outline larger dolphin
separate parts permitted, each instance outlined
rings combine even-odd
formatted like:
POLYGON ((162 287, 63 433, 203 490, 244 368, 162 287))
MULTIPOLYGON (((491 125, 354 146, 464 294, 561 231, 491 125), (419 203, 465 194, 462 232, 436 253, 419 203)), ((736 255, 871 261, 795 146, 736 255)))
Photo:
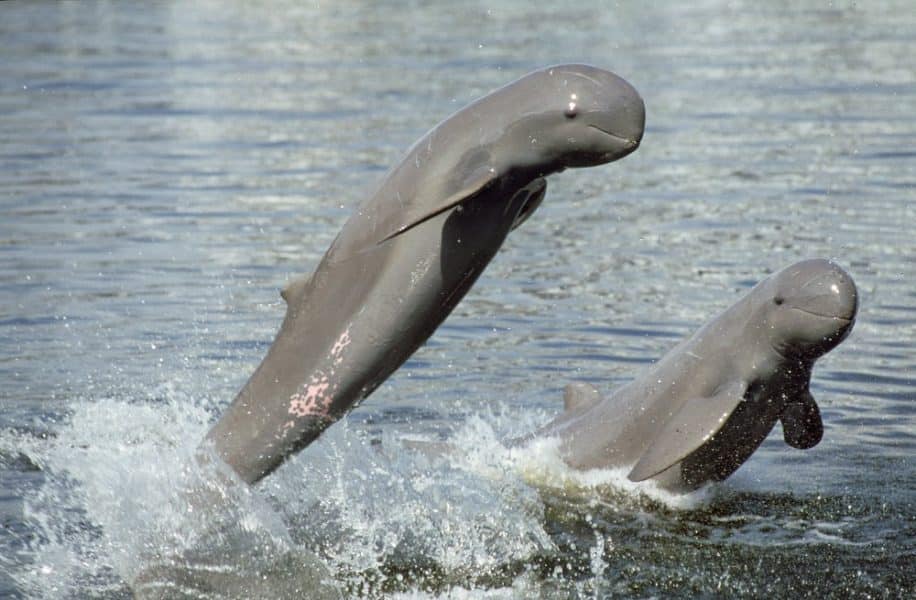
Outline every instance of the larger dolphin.
POLYGON ((795 263, 759 283, 740 300, 667 353, 662 359, 605 399, 587 384, 574 384, 566 389, 566 411, 530 437, 516 442, 517 446, 533 437, 559 437, 561 457, 573 468, 584 469, 632 465, 629 477, 633 482, 652 479, 672 491, 690 491, 709 481, 725 479, 747 460, 780 420, 786 443, 802 450, 816 445, 824 434, 819 410, 808 388, 815 360, 838 345, 850 333, 857 310, 858 296, 854 282, 848 274, 831 261, 816 259, 795 263))
POLYGON ((327 427, 373 391, 428 338, 462 298, 498 250, 510 230, 530 215, 545 195, 545 177, 569 167, 587 167, 615 161, 634 151, 642 139, 645 115, 643 101, 631 85, 612 73, 588 65, 558 65, 535 71, 479 99, 442 122, 419 140, 348 220, 311 277, 292 281, 282 294, 287 303, 286 316, 268 354, 220 420, 207 435, 217 454, 250 484, 277 468, 287 457, 309 444, 327 427))

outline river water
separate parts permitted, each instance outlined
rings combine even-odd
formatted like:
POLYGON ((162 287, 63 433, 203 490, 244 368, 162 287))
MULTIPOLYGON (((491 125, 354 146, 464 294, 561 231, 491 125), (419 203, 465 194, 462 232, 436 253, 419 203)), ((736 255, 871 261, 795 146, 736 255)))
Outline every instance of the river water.
POLYGON ((330 576, 348 597, 444 598, 725 597, 906 597, 916 586, 916 69, 916 14, 908 2, 765 2, 553 3, 540 7, 510 0, 445 7, 426 2, 341 2, 52 3, 14 2, 0 4, 0 559, 0 597, 125 598, 156 555, 208 551, 206 581, 163 593, 193 597, 311 597, 314 573, 330 576), (265 354, 285 310, 277 292, 290 277, 310 273, 351 210, 412 142, 438 121, 478 96, 541 65, 584 61, 615 71, 633 83, 647 102, 647 131, 640 150, 617 164, 554 175, 540 211, 513 234, 473 289, 425 346, 357 410, 253 491, 233 490, 231 520, 213 540, 178 490, 200 475, 186 466, 197 443, 265 354), (586 380, 609 392, 775 269, 814 256, 834 258, 856 278, 862 296, 858 323, 849 339, 817 364, 811 385, 827 427, 823 443, 805 453, 785 446, 778 429, 731 479, 683 498, 626 483, 624 472, 571 473, 547 450, 517 457, 498 441, 533 429, 559 412, 564 384, 586 380), (461 451, 443 459, 411 453, 399 445, 405 437, 451 440, 461 451))

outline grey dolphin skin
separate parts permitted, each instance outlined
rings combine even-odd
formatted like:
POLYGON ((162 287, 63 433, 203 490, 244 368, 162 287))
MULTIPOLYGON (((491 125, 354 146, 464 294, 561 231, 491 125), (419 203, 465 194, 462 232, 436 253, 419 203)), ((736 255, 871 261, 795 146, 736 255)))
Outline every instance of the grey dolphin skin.
POLYGON ((838 345, 852 329, 859 302, 856 287, 850 276, 831 261, 816 259, 796 263, 760 282, 740 300, 673 349, 635 379, 604 399, 589 384, 573 384, 566 388, 566 411, 520 444, 536 437, 559 437, 561 456, 572 468, 584 469, 634 465, 628 476, 634 482, 653 479, 663 488, 678 492, 694 490, 707 482, 724 480, 751 456, 779 420, 787 444, 804 450, 818 444, 824 432, 819 410, 808 388, 815 360, 838 345))
POLYGON ((207 437, 218 455, 248 483, 259 481, 369 394, 425 342, 473 284, 511 231, 534 211, 547 191, 544 177, 568 168, 594 166, 620 159, 637 149, 643 134, 645 114, 643 101, 632 86, 612 73, 588 65, 558 65, 535 71, 477 100, 436 126, 411 148, 404 159, 385 176, 374 193, 350 217, 310 278, 293 280, 281 294, 287 303, 286 316, 266 357, 207 437))

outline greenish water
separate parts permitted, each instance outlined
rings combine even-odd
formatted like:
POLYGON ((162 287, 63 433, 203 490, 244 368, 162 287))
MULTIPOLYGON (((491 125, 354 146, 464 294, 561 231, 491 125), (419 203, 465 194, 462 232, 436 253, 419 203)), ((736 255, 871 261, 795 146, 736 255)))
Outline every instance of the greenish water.
POLYGON ((620 163, 554 176, 543 206, 509 240, 477 284, 425 347, 346 420, 253 492, 239 491, 228 532, 209 544, 222 579, 213 593, 233 596, 232 579, 264 580, 263 596, 311 585, 313 571, 327 571, 349 596, 414 598, 751 597, 907 597, 916 586, 916 285, 916 16, 907 3, 555 3, 540 7, 508 1, 470 5, 331 3, 0 3, 0 528, 0 597, 122 598, 151 555, 206 539, 207 526, 175 493, 196 476, 184 467, 197 442, 262 358, 284 313, 278 291, 289 277, 310 272, 353 207, 410 144, 438 121, 483 93, 542 65, 579 60, 613 70, 632 82, 647 102, 647 131, 640 150, 620 163), (558 412, 565 383, 589 380, 606 391, 626 380, 772 270, 814 255, 834 258, 856 278, 863 302, 851 338, 817 364, 811 387, 825 417, 825 441, 808 452, 792 451, 775 433, 728 482, 686 498, 638 490, 613 471, 576 479, 545 455, 511 456, 497 440, 527 432, 558 412), (435 461, 398 449, 401 436, 456 439, 461 457, 435 461))

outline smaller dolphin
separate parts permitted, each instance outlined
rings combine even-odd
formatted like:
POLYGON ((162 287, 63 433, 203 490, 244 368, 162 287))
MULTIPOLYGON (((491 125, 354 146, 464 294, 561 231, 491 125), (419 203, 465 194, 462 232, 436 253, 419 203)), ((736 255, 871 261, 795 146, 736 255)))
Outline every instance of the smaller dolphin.
POLYGON ((534 434, 515 442, 515 446, 535 438, 559 437, 561 456, 572 468, 585 469, 634 465, 628 477, 635 482, 653 479, 662 487, 679 493, 696 489, 707 482, 724 480, 742 465, 765 439, 777 421, 781 421, 785 442, 803 450, 817 445, 824 432, 819 410, 808 388, 815 361, 843 341, 853 327, 858 301, 856 286, 848 274, 831 261, 816 259, 795 263, 759 283, 740 300, 667 353, 661 360, 604 400, 589 384, 572 384, 565 389, 565 412, 534 434))

